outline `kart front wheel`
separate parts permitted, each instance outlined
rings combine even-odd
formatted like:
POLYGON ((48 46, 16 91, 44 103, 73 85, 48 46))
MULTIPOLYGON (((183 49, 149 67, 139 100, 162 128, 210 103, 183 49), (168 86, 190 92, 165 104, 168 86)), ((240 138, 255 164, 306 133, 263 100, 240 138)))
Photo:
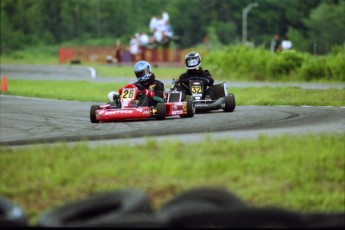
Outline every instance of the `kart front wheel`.
POLYGON ((157 110, 156 119, 159 120, 164 120, 166 116, 166 107, 165 103, 158 103, 157 106, 157 110))
POLYGON ((95 114, 96 110, 98 110, 100 108, 99 105, 92 105, 90 109, 90 119, 92 123, 99 123, 98 119, 97 121, 96 118, 96 112, 95 114))
POLYGON ((187 98, 187 114, 181 115, 180 116, 181 118, 192 117, 194 116, 195 112, 195 106, 193 101, 190 97, 188 100, 187 98))
POLYGON ((226 112, 233 112, 235 108, 236 105, 235 98, 234 94, 231 93, 226 96, 225 97, 225 102, 224 102, 225 104, 223 110, 226 112))

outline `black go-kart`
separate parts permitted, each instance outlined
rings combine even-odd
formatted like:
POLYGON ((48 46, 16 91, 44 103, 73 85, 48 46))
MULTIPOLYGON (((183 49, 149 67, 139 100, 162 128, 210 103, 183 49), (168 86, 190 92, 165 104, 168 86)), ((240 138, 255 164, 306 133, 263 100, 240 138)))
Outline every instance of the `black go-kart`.
POLYGON ((205 89, 203 79, 199 77, 194 77, 189 80, 188 85, 182 83, 178 86, 176 86, 176 80, 173 80, 172 87, 171 85, 171 90, 177 89, 183 92, 183 100, 187 100, 192 99, 195 106, 195 113, 206 112, 213 110, 218 110, 222 109, 226 112, 233 112, 236 106, 235 97, 233 93, 228 93, 227 86, 225 82, 219 84, 215 84, 205 89))

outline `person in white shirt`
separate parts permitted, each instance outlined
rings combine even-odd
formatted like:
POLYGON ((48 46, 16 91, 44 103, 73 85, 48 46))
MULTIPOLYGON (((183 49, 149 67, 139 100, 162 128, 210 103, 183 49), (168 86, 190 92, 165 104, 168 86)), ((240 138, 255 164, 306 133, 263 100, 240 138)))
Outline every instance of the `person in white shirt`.
POLYGON ((169 15, 166 11, 167 10, 163 9, 161 10, 162 14, 162 19, 165 23, 166 22, 170 20, 169 15))
POLYGON ((281 43, 281 47, 283 51, 290 50, 292 49, 292 43, 288 38, 287 36, 284 36, 284 38, 282 42, 281 43))
POLYGON ((146 59, 146 50, 150 42, 150 38, 147 34, 146 32, 142 32, 139 37, 139 47, 141 55, 141 59, 144 60, 146 59))
POLYGON ((136 61, 137 57, 137 56, 139 53, 139 42, 137 38, 133 35, 132 35, 130 39, 129 45, 130 45, 129 51, 131 55, 131 58, 133 62, 136 61))
POLYGON ((156 31, 157 26, 157 22, 158 20, 156 16, 152 16, 149 24, 149 28, 151 33, 154 33, 155 29, 156 31))
POLYGON ((156 26, 156 30, 155 30, 153 35, 155 42, 160 43, 161 43, 164 35, 165 29, 166 28, 165 23, 162 19, 158 17, 157 20, 156 26))
POLYGON ((149 42, 149 37, 146 32, 142 32, 139 37, 139 40, 140 46, 147 46, 149 42))

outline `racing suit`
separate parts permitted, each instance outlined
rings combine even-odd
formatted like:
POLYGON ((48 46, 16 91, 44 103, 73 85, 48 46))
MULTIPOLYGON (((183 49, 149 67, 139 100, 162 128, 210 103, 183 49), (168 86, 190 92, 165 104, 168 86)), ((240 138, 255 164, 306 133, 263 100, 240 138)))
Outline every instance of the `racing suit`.
POLYGON ((141 106, 157 106, 157 103, 160 102, 164 102, 164 84, 160 81, 155 79, 155 76, 152 72, 152 77, 148 84, 144 85, 137 82, 133 83, 136 85, 139 85, 138 89, 142 91, 144 90, 148 90, 153 92, 154 93, 149 95, 151 96, 141 95, 139 96, 138 101, 139 99, 138 105, 141 106))
POLYGON ((190 95, 189 86, 189 80, 195 78, 199 80, 203 80, 204 86, 204 94, 203 96, 204 98, 208 91, 208 87, 213 85, 214 81, 214 80, 208 70, 204 70, 200 67, 201 68, 188 70, 186 72, 180 75, 179 79, 175 82, 175 87, 173 87, 179 89, 177 90, 185 91, 187 95, 190 95))

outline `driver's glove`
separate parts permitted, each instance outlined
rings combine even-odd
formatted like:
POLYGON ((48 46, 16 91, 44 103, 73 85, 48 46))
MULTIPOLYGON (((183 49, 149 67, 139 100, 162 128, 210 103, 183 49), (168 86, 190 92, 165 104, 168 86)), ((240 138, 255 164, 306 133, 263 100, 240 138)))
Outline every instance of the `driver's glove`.
POLYGON ((147 96, 151 98, 153 98, 155 93, 152 91, 147 89, 143 89, 145 90, 142 90, 142 94, 147 96))

